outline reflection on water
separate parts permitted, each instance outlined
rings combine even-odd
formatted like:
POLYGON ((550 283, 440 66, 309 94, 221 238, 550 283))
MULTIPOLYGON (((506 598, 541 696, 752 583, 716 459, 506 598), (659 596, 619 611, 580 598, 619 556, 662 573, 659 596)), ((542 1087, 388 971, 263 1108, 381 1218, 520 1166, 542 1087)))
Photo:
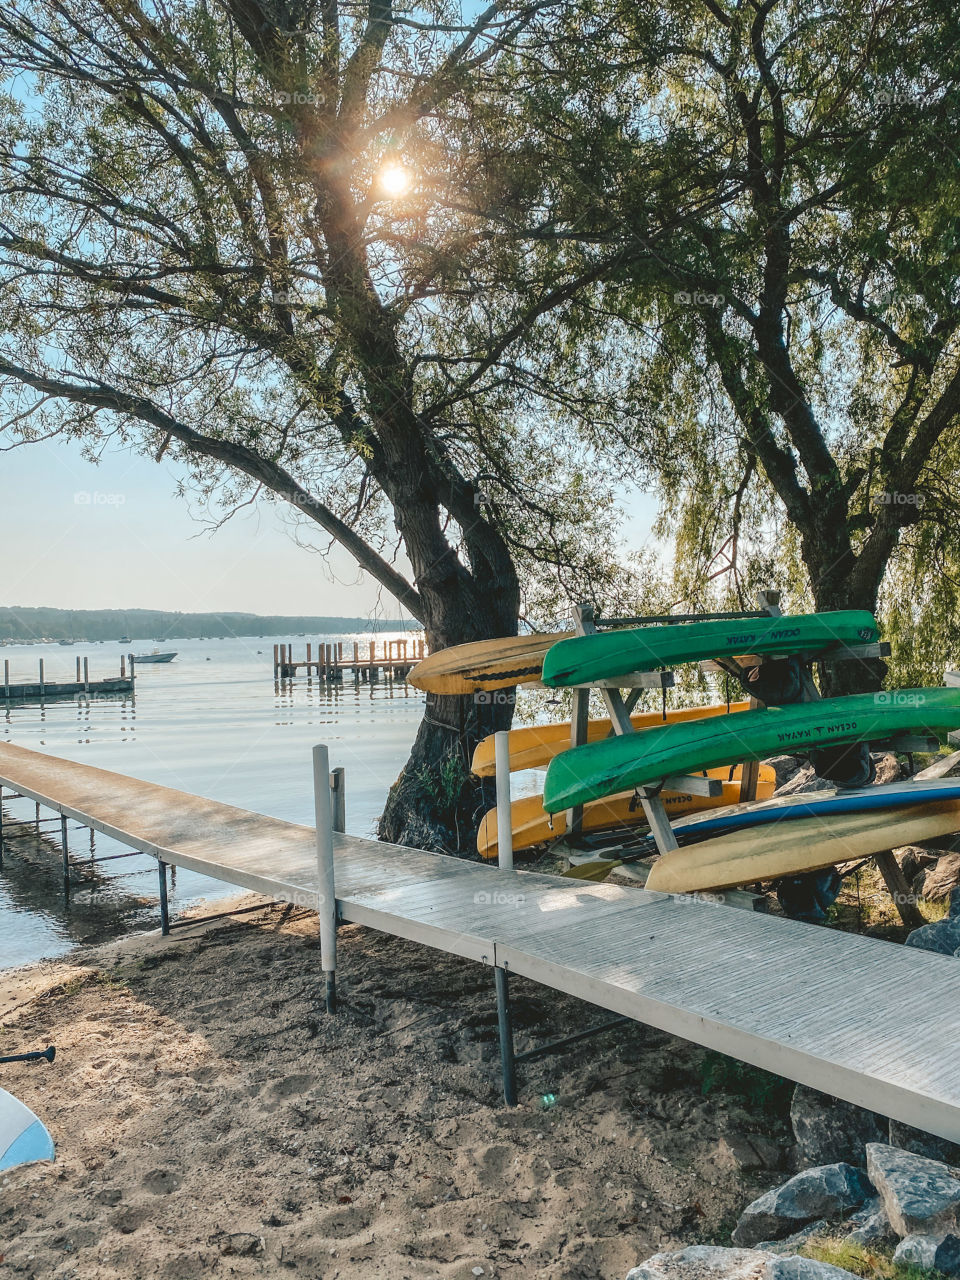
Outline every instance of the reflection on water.
MULTIPOLYGON (((422 713, 423 694, 402 682, 328 684, 304 677, 278 687, 272 679, 273 637, 171 641, 179 657, 170 665, 145 665, 138 668, 136 697, 3 708, 0 688, 0 739, 302 823, 313 824, 311 747, 319 741, 329 745, 331 764, 346 769, 347 830, 371 836, 387 793, 405 759, 422 713)), ((91 851, 89 832, 70 827, 70 847, 77 865, 73 876, 85 879, 64 903, 57 824, 43 824, 43 838, 8 844, 0 884, 0 968, 66 952, 76 941, 100 939, 156 921, 157 864, 142 855, 96 865, 83 860, 123 853, 125 848, 99 834, 91 851)), ((116 673, 119 646, 104 644, 64 648, 55 646, 5 646, 11 681, 30 676, 43 656, 47 681, 73 679, 76 655, 89 656, 91 681, 116 673)), ((174 910, 197 900, 236 893, 236 889, 180 868, 170 894, 174 910)), ((33 821, 34 804, 16 799, 3 802, 7 820, 33 821)), ((312 636, 324 642, 343 640, 345 648, 367 636, 312 636)))

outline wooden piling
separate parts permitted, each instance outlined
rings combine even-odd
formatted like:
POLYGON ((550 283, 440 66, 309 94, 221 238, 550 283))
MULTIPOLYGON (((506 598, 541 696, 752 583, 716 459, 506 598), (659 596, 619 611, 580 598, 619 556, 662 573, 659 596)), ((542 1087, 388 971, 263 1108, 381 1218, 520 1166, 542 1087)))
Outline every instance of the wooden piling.
POLYGON ((45 692, 44 665, 42 657, 39 661, 39 675, 40 695, 43 699, 45 692))

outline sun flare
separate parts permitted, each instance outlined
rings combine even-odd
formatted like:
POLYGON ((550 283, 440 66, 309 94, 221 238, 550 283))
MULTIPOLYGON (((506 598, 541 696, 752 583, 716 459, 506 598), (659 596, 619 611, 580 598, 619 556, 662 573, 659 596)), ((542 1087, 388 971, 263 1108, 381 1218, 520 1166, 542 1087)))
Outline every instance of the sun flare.
POLYGON ((379 177, 379 184, 382 191, 386 196, 392 199, 401 197, 409 191, 412 183, 412 175, 406 167, 397 161, 388 161, 381 170, 379 177))

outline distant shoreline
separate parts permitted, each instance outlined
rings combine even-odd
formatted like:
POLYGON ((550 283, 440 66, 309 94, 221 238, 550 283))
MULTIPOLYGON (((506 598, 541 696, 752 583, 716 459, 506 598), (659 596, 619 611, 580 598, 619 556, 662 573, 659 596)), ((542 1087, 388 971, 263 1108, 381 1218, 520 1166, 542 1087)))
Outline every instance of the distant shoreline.
POLYGON ((11 607, 0 607, 0 643, 38 643, 65 640, 77 643, 120 640, 125 637, 131 641, 167 641, 231 636, 264 637, 268 635, 400 631, 420 631, 420 624, 408 620, 333 616, 265 615, 236 612, 188 613, 141 609, 119 610, 72 610, 43 607, 11 607))

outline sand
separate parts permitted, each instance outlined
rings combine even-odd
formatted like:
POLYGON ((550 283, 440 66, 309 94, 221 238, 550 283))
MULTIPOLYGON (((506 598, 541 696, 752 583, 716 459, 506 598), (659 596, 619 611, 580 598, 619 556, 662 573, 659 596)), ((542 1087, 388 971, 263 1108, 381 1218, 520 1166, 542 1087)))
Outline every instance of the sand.
MULTIPOLYGON (((329 1019, 319 1005, 319 940, 313 916, 274 906, 261 915, 81 949, 66 960, 0 975, 1 1051, 16 1052, 56 1044, 57 1062, 0 1067, 0 1082, 43 1117, 57 1142, 58 1161, 0 1174, 0 1251, 7 1276, 111 1279, 281 1276, 349 1280, 536 1276, 545 1280, 615 1280, 656 1250, 722 1240, 745 1203, 784 1177, 768 1169, 743 1171, 743 1134, 756 1133, 770 1165, 788 1148, 786 1127, 725 1094, 701 1095, 701 1049, 638 1026, 622 1027, 522 1069, 520 1107, 507 1110, 500 1103, 494 992, 490 970, 370 931, 347 926, 341 933, 341 1013, 329 1019)), ((518 1050, 582 1028, 605 1014, 531 984, 514 981, 518 1050)))

